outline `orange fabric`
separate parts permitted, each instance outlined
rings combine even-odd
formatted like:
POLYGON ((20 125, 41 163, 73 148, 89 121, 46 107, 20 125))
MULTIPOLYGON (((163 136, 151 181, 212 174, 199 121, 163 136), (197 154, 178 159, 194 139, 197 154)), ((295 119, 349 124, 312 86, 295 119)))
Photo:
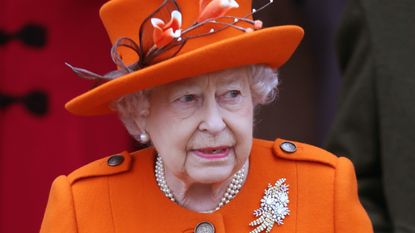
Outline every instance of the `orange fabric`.
MULTIPOLYGON (((124 95, 145 89, 215 71, 252 64, 265 64, 275 68, 280 67, 291 57, 304 35, 303 29, 297 26, 278 26, 247 33, 230 28, 225 29, 219 32, 187 41, 178 54, 174 57, 110 81, 71 100, 64 106, 72 113, 79 115, 97 115, 110 113, 109 104, 113 101, 124 95)), ((139 27, 145 18, 162 4, 161 0, 154 1, 134 0, 112 0, 105 4, 100 11, 102 20, 113 44, 119 37, 130 37, 138 43, 139 27)), ((183 16, 183 28, 188 26, 197 19, 199 1, 177 0, 179 6, 183 16)), ((244 17, 250 13, 251 0, 238 0, 240 7, 229 11, 227 15, 244 17)), ((130 64, 137 59, 136 55, 126 50, 119 50, 126 64, 130 64)), ((237 25, 246 25, 241 20, 237 25)))
POLYGON ((191 232, 198 223, 208 221, 214 224, 217 233, 231 232, 238 233, 254 230, 248 224, 255 219, 252 212, 259 207, 260 201, 268 184, 284 177, 289 185, 290 213, 281 226, 274 225, 272 232, 286 233, 297 232, 306 232, 371 233, 372 229, 370 221, 358 199, 353 167, 350 161, 344 158, 337 158, 320 149, 299 143, 295 143, 301 150, 290 155, 278 149, 282 139, 273 142, 258 140, 254 141, 250 162, 249 174, 246 182, 238 195, 228 204, 216 212, 208 214, 196 213, 183 208, 167 199, 157 186, 153 173, 155 151, 151 148, 131 154, 123 153, 124 157, 133 159, 118 167, 110 167, 106 165, 106 159, 99 160, 76 172, 67 177, 61 176, 54 182, 40 233, 64 232, 69 233, 109 233, 120 232, 124 233, 141 232, 191 232))

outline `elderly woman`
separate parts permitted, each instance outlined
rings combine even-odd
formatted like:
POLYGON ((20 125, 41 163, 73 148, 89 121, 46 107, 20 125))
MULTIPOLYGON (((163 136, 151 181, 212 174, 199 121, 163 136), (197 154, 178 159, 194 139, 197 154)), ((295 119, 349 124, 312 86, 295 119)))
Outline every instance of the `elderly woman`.
POLYGON ((302 38, 303 30, 295 25, 261 29, 262 22, 251 20, 250 0, 172 1, 111 0, 102 8, 101 15, 113 43, 112 56, 119 69, 102 76, 83 69, 70 66, 79 76, 106 81, 101 85, 70 101, 66 106, 70 112, 80 115, 97 115, 117 111, 130 134, 141 143, 152 143, 151 147, 132 153, 124 152, 91 163, 66 176, 60 176, 54 181, 40 232, 94 233, 119 232, 304 232, 371 232, 371 224, 358 199, 353 167, 349 160, 336 157, 318 148, 300 143, 278 139, 274 142, 252 139, 254 108, 273 100, 278 82, 274 69, 280 67, 292 54, 302 38), (138 26, 140 28, 138 41, 134 40, 138 26))

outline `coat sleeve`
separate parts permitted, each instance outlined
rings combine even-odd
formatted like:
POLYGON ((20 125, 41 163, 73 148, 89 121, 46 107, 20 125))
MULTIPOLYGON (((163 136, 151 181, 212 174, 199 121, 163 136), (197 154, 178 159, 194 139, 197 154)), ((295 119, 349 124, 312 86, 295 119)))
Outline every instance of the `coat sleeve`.
POLYGON ((77 233, 77 227, 71 187, 68 180, 67 176, 59 176, 53 182, 49 196, 48 202, 44 216, 40 231, 40 233, 77 233))
POLYGON ((359 200, 357 188, 357 183, 353 166, 350 160, 346 158, 340 157, 338 160, 335 178, 334 205, 334 209, 335 233, 369 233, 373 232, 372 224, 366 212, 362 206, 359 200))

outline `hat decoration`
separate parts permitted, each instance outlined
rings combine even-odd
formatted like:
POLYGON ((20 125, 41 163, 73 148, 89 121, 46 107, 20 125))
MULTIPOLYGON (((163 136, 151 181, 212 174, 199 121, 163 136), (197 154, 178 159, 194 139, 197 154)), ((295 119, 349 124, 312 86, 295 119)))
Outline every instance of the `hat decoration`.
POLYGON ((144 20, 139 29, 139 45, 132 39, 128 37, 121 37, 116 40, 111 49, 111 55, 113 62, 120 68, 104 75, 100 75, 82 68, 75 67, 67 63, 64 63, 73 70, 80 77, 92 80, 108 81, 138 70, 148 66, 168 59, 176 55, 187 41, 196 38, 207 36, 223 30, 227 28, 231 28, 249 33, 262 28, 263 23, 259 20, 253 20, 248 17, 260 11, 274 2, 271 0, 257 10, 253 9, 252 12, 243 17, 239 17, 227 15, 228 11, 239 6, 236 0, 199 0, 199 16, 195 22, 186 28, 182 28, 182 15, 179 6, 175 0, 165 0, 159 7, 144 20), (117 49, 124 47, 133 51, 138 57, 137 61, 126 65, 117 49), (244 22, 252 26, 246 27, 235 24, 239 22, 244 22))

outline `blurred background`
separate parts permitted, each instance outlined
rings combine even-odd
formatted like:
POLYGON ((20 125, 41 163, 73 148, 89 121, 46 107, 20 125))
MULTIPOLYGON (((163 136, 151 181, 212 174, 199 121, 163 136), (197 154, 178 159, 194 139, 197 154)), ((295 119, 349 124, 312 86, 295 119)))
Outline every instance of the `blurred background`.
MULTIPOLYGON (((94 86, 93 82, 80 79, 65 66, 64 61, 100 73, 104 73, 114 68, 110 58, 110 44, 98 15, 98 9, 106 0, 62 0, 58 1, 46 0, 37 1, 25 0, 0 0, 0 232, 38 232, 46 204, 51 183, 58 175, 67 174, 78 167, 99 158, 126 150, 133 150, 138 147, 127 134, 115 115, 111 116, 86 118, 69 115, 63 107, 66 101, 94 86)), ((256 116, 255 137, 274 139, 278 137, 301 141, 321 146, 334 117, 337 93, 340 85, 340 77, 337 65, 334 44, 334 37, 346 0, 277 0, 272 6, 259 13, 255 17, 263 20, 266 26, 289 24, 301 25, 305 30, 305 38, 292 58, 280 71, 281 82, 278 100, 274 103, 260 109, 256 116)), ((264 1, 254 1, 254 8, 263 5, 264 1)))

